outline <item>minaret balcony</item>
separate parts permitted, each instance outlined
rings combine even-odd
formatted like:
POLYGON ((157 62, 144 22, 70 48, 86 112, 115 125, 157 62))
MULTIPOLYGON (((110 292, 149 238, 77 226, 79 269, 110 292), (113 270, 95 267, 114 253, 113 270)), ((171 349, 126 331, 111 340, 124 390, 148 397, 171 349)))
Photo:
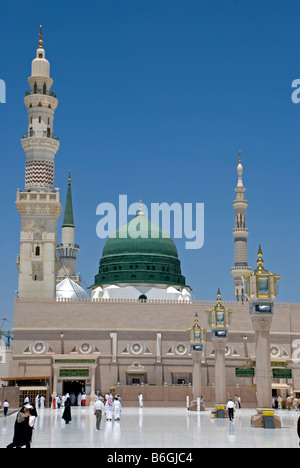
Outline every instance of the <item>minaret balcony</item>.
POLYGON ((233 206, 235 209, 240 208, 247 208, 248 204, 249 203, 245 200, 234 200, 233 202, 233 206))
POLYGON ((25 96, 33 95, 36 94, 40 94, 50 96, 56 98, 57 98, 56 93, 55 93, 51 91, 45 90, 38 89, 34 90, 28 90, 25 92, 25 96))
POLYGON ((48 132, 47 130, 37 131, 31 130, 30 132, 22 134, 22 139, 25 139, 33 137, 38 138, 50 138, 55 140, 59 140, 59 139, 58 135, 53 134, 52 132, 48 132))
POLYGON ((247 238, 249 234, 248 229, 249 228, 234 228, 233 231, 233 236, 236 238, 247 238))

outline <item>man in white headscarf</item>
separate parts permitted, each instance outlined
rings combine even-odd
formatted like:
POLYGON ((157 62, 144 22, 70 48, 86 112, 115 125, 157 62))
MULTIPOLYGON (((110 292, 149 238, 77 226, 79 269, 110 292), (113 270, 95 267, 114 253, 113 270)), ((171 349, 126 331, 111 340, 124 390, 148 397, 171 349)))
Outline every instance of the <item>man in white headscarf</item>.
POLYGON ((114 410, 114 404, 110 396, 108 396, 105 407, 106 413, 106 420, 112 420, 112 414, 114 410))

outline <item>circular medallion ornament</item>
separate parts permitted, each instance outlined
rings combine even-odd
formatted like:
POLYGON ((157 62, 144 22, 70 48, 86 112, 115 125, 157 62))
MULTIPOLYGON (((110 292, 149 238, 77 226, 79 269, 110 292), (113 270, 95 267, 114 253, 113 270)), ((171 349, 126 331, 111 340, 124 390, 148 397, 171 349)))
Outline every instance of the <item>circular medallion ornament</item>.
POLYGON ((87 354, 91 352, 92 350, 92 346, 88 343, 84 343, 80 345, 79 349, 81 353, 87 354))
POLYGON ((46 345, 42 342, 36 342, 33 347, 33 351, 37 354, 42 354, 46 349, 46 345))
POLYGON ((271 357, 279 357, 281 353, 279 347, 275 345, 272 345, 270 351, 271 357))
POLYGON ((180 355, 184 355, 187 351, 187 349, 185 345, 181 343, 177 345, 176 348, 176 353, 180 355))
POLYGON ((140 354, 142 351, 142 345, 139 343, 135 343, 131 345, 131 352, 134 354, 140 354))

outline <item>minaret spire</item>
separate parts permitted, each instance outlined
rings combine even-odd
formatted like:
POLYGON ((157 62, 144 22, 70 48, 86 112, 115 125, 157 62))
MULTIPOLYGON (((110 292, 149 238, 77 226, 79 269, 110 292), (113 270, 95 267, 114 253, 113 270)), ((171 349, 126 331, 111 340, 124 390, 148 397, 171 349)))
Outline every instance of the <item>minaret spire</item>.
POLYGON ((247 240, 248 234, 248 230, 246 227, 246 211, 248 204, 245 198, 245 190, 242 179, 243 169, 241 158, 241 151, 239 151, 239 160, 237 168, 238 180, 236 190, 235 188, 236 196, 233 205, 235 212, 235 226, 233 230, 234 242, 234 261, 235 259, 234 267, 232 267, 231 272, 234 278, 234 294, 237 301, 242 302, 246 301, 246 292, 243 283, 242 276, 252 270, 248 265, 247 240))
POLYGON ((65 208, 64 215, 63 228, 66 227, 70 227, 75 228, 74 222, 73 207, 72 199, 71 182, 71 171, 69 171, 67 194, 65 208))
POLYGON ((79 247, 75 242, 75 229, 72 198, 71 183, 71 170, 69 172, 66 201, 65 205, 64 218, 62 228, 61 244, 57 248, 57 252, 59 263, 59 268, 57 280, 57 284, 66 278, 71 278, 75 282, 80 285, 80 277, 76 273, 76 260, 79 247))

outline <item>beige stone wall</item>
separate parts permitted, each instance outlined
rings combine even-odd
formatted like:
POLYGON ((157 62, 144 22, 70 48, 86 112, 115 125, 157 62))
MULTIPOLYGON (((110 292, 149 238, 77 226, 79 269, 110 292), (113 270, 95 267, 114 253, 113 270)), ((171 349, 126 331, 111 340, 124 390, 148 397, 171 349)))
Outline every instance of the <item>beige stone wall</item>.
MULTIPOLYGON (((128 367, 137 361, 147 372, 147 384, 152 385, 172 384, 177 375, 192 373, 192 359, 188 352, 180 356, 176 351, 176 345, 182 342, 188 349, 189 345, 186 330, 194 324, 194 315, 197 311, 200 325, 208 329, 206 348, 206 362, 202 367, 202 378, 203 386, 214 386, 214 358, 211 354, 213 349, 205 310, 214 306, 215 301, 206 301, 189 304, 154 302, 141 303, 120 301, 87 302, 75 302, 33 301, 16 299, 14 317, 14 332, 13 363, 10 367, 9 376, 14 377, 52 376, 51 354, 62 354, 62 343, 59 333, 64 332, 63 345, 65 354, 72 357, 88 357, 89 355, 78 353, 78 346, 86 342, 93 346, 93 357, 99 358, 95 378, 95 390, 105 391, 119 381, 125 386, 128 367), (110 333, 117 333, 117 363, 112 363, 112 342, 110 333), (39 341, 45 343, 47 348, 40 356, 32 351, 34 344, 39 341), (162 365, 157 360, 157 333, 161 333, 162 365), (133 354, 130 347, 136 341, 143 346, 142 354, 133 354), (23 353, 29 347, 30 353, 23 353), (129 351, 124 353, 126 346, 129 351)), ((226 358, 226 376, 227 386, 252 387, 252 379, 236 379, 235 368, 250 364, 249 358, 254 358, 254 334, 249 314, 248 304, 228 303, 224 301, 224 305, 233 310, 228 342, 228 354, 226 358), (242 339, 247 335, 247 340, 242 339)), ((293 340, 300 338, 300 305, 284 304, 276 304, 271 331, 271 344, 279 350, 279 355, 270 359, 274 361, 284 361, 293 367, 294 386, 300 388, 300 368, 291 362, 293 340)))

